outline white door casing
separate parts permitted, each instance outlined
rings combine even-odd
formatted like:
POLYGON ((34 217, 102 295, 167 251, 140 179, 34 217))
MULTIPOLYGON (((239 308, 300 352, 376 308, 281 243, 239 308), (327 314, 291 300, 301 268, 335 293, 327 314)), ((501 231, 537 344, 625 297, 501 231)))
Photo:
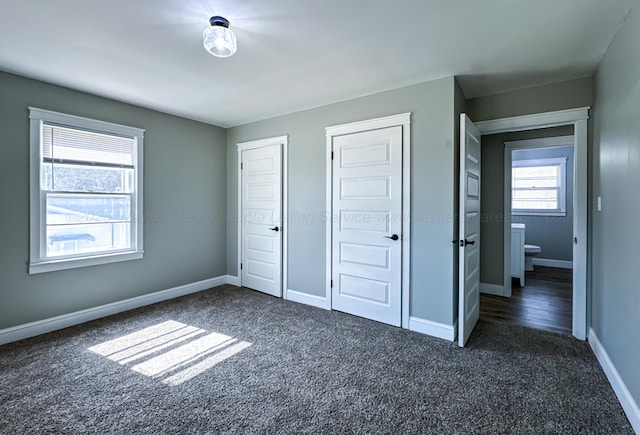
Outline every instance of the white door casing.
POLYGON ((332 308, 341 311, 397 326, 401 326, 402 227, 402 126, 381 129, 333 137, 333 213, 335 220, 332 237, 332 308))
POLYGON ((459 209, 459 280, 458 345, 463 348, 479 318, 480 244, 480 189, 481 177, 480 132, 463 112, 460 121, 460 188, 459 196, 460 200, 459 209))
POLYGON ((283 296, 283 247, 283 235, 285 231, 283 219, 283 149, 287 137, 238 144, 240 168, 239 179, 239 200, 240 232, 239 243, 240 277, 241 285, 278 297, 283 296))

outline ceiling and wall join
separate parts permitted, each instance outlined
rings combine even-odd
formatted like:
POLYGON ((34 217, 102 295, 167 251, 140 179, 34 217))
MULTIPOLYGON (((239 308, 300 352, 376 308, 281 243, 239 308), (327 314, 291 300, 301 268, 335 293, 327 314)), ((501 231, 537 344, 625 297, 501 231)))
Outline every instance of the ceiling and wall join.
POLYGON ((290 0, 223 2, 208 0, 159 0, 155 2, 63 0, 3 0, 0 5, 0 39, 6 42, 0 52, 0 69, 5 71, 223 127, 229 127, 450 76, 457 76, 467 99, 591 75, 631 7, 633 0, 539 0, 531 3, 508 0, 463 0, 452 2, 413 0, 390 3, 386 0, 368 0, 305 2, 290 0), (206 53, 202 45, 202 32, 212 15, 225 15, 238 39, 238 53, 222 60, 206 53))

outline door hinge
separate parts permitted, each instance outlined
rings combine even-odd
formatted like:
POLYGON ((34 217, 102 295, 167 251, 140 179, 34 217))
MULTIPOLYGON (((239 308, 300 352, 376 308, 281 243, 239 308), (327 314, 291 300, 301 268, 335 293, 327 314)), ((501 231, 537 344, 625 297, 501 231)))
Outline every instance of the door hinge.
POLYGON ((333 280, 331 280, 330 283, 330 287, 333 288, 333 280))
POLYGON ((243 170, 243 164, 242 161, 240 165, 242 167, 239 169, 243 170))
POLYGON ((334 153, 332 150, 331 155, 331 160, 334 160, 334 153))
POLYGON ((241 271, 243 269, 243 265, 241 262, 240 267, 241 271))

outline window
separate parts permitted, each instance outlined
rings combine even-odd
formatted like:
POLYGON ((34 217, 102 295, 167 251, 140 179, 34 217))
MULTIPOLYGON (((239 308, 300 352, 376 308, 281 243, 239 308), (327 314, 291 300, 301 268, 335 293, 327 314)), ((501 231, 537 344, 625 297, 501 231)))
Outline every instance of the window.
POLYGON ((30 107, 31 141, 31 160, 30 255, 29 274, 142 258, 143 249, 142 228, 142 155, 144 130, 30 107))
POLYGON ((512 214, 521 215, 566 216, 566 158, 548 158, 550 159, 522 160, 512 162, 512 214))

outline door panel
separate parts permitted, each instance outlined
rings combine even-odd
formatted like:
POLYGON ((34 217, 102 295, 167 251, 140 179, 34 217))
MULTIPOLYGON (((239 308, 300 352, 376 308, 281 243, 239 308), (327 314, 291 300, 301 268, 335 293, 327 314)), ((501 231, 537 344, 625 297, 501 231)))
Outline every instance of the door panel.
POLYGON ((264 292, 278 297, 282 297, 282 255, 282 236, 281 226, 282 192, 281 148, 278 144, 264 147, 246 150, 242 151, 242 184, 241 189, 242 207, 242 264, 241 277, 243 286, 264 292))
POLYGON ((480 244, 480 170, 481 166, 480 139, 480 132, 473 124, 465 114, 461 114, 460 163, 460 190, 459 194, 460 202, 459 235, 460 239, 459 248, 459 282, 458 345, 463 347, 476 324, 479 317, 480 244))
POLYGON ((333 213, 338 218, 332 229, 332 308, 341 311, 398 326, 401 322, 402 214, 402 126, 333 137, 333 213), (398 235, 398 240, 390 239, 393 234, 398 235))

